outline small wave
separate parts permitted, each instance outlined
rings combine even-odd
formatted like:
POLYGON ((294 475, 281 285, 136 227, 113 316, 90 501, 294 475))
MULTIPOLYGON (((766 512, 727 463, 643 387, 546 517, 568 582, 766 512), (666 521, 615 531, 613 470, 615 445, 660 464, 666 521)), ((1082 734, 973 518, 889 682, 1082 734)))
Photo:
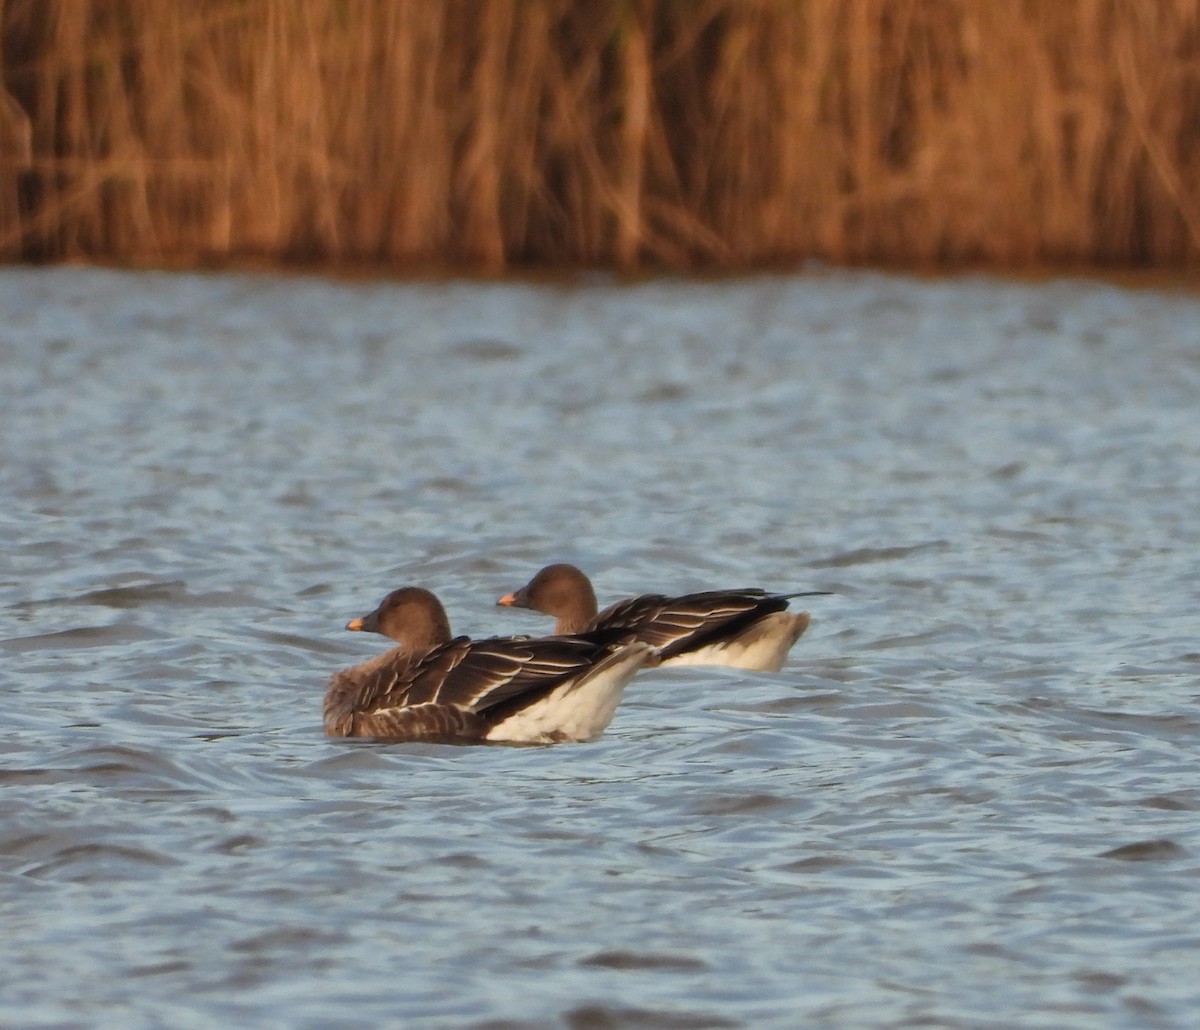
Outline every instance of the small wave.
POLYGON ((144 876, 147 867, 165 867, 179 865, 178 860, 166 854, 134 846, 94 842, 71 845, 61 848, 49 859, 23 870, 24 875, 36 879, 54 879, 80 883, 107 882, 115 880, 136 880, 144 876))
POLYGON ((1184 857, 1187 853, 1184 848, 1172 841, 1164 838, 1127 844, 1101 853, 1097 857, 1125 861, 1159 861, 1184 857))
POLYGON ((578 964, 582 966, 626 970, 668 971, 677 972, 698 972, 705 971, 710 967, 704 961, 686 956, 674 955, 638 953, 626 951, 602 951, 581 959, 578 964))
POLYGON ((815 560, 807 563, 810 568, 838 568, 856 565, 896 560, 928 550, 945 550, 949 546, 947 541, 941 539, 910 546, 875 548, 866 547, 839 553, 828 558, 815 560))

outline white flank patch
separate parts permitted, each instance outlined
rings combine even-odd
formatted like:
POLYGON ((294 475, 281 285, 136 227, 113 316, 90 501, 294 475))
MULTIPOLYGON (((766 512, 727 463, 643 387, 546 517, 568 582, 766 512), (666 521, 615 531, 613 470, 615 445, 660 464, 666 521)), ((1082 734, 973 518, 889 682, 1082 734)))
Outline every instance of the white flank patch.
POLYGON ((778 671, 782 666, 790 649, 808 626, 809 620, 807 613, 792 614, 787 612, 776 612, 762 618, 737 637, 701 648, 664 660, 662 666, 715 665, 761 671, 778 671))
POLYGON ((626 685, 653 650, 648 644, 636 643, 623 648, 579 677, 562 684, 544 698, 526 707, 492 728, 487 735, 487 740, 534 743, 590 740, 599 735, 611 722, 626 685))

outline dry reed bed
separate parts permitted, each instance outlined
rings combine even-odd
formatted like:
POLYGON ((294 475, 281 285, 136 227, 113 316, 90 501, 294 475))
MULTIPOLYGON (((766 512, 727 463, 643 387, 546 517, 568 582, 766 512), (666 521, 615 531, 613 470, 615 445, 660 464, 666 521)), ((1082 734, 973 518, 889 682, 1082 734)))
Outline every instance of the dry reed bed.
POLYGON ((837 262, 1042 264, 1087 262, 1183 265, 1200 255, 1200 0, 257 0, 0 0, 0 257, 157 262, 262 258, 343 263, 380 262, 499 270, 517 263, 733 268, 815 257, 837 262))

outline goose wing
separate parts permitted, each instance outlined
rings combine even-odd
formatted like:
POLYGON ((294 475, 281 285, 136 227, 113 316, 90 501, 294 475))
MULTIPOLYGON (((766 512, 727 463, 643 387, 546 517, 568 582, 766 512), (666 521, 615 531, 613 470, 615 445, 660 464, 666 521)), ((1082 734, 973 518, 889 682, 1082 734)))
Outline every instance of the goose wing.
POLYGON ((662 595, 644 595, 617 602, 597 615, 587 629, 594 632, 634 632, 638 639, 650 644, 665 658, 704 644, 726 633, 735 633, 749 623, 769 613, 787 609, 786 596, 769 594, 758 588, 706 591, 673 597, 662 595))
POLYGON ((478 713, 529 691, 552 687, 570 677, 582 674, 611 651, 604 642, 567 637, 522 638, 498 638, 479 640, 459 637, 417 658, 400 656, 371 671, 362 681, 358 698, 361 711, 424 705, 452 706, 478 713))

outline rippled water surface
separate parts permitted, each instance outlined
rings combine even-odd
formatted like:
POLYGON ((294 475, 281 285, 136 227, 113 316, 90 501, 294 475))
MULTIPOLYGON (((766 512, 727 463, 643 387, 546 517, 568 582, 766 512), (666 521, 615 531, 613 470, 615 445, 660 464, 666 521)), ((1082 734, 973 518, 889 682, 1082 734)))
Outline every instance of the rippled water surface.
POLYGON ((1193 1027, 1200 1002, 1200 579, 1200 299, 1084 282, 927 281, 862 273, 643 284, 344 283, 303 278, 14 269, 0 271, 0 683, 0 1024, 6 1026, 410 1026, 458 1028, 1193 1027), (384 646, 340 627, 403 582, 435 588, 461 633, 537 632, 542 620, 491 604, 549 560, 573 560, 593 573, 600 597, 740 585, 835 591, 809 601, 814 623, 779 674, 688 668, 642 674, 598 743, 542 748, 377 745, 324 739, 318 711, 326 677, 384 646))

